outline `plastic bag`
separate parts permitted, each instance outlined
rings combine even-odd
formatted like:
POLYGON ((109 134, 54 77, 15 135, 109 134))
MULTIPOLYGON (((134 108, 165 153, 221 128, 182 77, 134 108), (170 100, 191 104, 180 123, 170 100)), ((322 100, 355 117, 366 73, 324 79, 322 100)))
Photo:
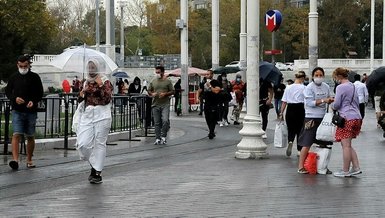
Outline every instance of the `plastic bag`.
POLYGON ((236 98, 236 94, 234 92, 230 92, 231 96, 231 99, 229 103, 229 106, 237 106, 238 104, 236 98))
POLYGON ((85 104, 83 100, 78 106, 73 116, 72 127, 72 131, 76 133, 77 131, 78 126, 80 122, 81 117, 84 111, 85 104))
POLYGON ((280 121, 282 122, 277 123, 275 128, 274 141, 274 147, 280 148, 284 148, 287 146, 288 142, 288 132, 287 127, 285 123, 285 122, 280 121))
POLYGON ((314 147, 313 151, 317 154, 317 173, 320 174, 325 174, 327 173, 328 165, 330 161, 331 153, 331 147, 326 147, 322 148, 317 146, 318 147, 314 147))
POLYGON ((309 152, 305 160, 304 165, 305 171, 306 169, 309 173, 310 174, 317 174, 317 154, 314 152, 309 152))
POLYGON ((326 113, 321 122, 321 123, 317 129, 316 135, 316 139, 321 141, 325 141, 332 142, 336 141, 335 138, 336 130, 336 126, 332 123, 333 113, 326 113))

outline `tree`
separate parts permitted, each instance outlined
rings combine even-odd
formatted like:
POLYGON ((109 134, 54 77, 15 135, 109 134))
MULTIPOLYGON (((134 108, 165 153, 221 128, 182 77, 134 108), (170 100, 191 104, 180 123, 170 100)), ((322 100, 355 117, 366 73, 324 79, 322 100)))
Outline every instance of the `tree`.
POLYGON ((4 0, 0 2, 0 25, 1 29, 0 34, 0 41, 2 42, 0 45, 0 79, 7 79, 10 74, 11 73, 16 71, 16 57, 24 53, 45 53, 53 36, 57 31, 55 27, 54 20, 46 7, 45 1, 14 0, 10 1, 4 0))

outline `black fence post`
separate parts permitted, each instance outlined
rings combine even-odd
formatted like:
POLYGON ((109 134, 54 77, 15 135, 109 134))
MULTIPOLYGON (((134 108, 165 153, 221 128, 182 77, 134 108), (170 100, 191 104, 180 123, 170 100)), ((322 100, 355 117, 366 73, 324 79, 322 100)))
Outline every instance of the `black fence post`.
POLYGON ((5 110, 4 117, 5 121, 4 132, 4 155, 8 155, 9 153, 8 149, 9 137, 9 133, 10 115, 10 103, 6 104, 5 105, 5 110))

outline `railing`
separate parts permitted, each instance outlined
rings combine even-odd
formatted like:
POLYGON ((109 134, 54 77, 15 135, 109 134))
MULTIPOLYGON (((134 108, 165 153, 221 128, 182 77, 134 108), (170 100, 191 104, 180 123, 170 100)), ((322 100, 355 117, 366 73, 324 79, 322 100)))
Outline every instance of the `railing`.
MULTIPOLYGON (((68 136, 74 136, 75 134, 71 129, 73 116, 78 104, 76 95, 70 94, 63 94, 61 95, 50 95, 43 98, 39 103, 37 112, 38 116, 36 124, 36 138, 64 138, 64 149, 68 149, 68 136)), ((146 137, 148 133, 148 128, 152 126, 151 117, 151 98, 145 95, 131 95, 129 96, 113 96, 111 104, 112 118, 112 122, 110 132, 114 132, 129 131, 129 140, 131 140, 131 130, 143 129, 146 137)), ((10 101, 4 97, 0 99, 0 143, 4 145, 4 154, 8 154, 8 145, 10 142, 10 133, 12 128, 11 109, 10 101)))

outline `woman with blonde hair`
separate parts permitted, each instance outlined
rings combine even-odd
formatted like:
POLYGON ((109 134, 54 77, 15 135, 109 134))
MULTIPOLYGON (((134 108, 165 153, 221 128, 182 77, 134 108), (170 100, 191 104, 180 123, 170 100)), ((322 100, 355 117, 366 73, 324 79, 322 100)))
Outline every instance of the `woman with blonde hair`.
POLYGON ((359 98, 356 90, 354 85, 348 79, 349 70, 343 68, 336 68, 333 73, 333 77, 339 84, 336 89, 336 93, 333 105, 332 106, 333 109, 338 111, 340 116, 345 117, 345 123, 343 127, 337 127, 336 134, 336 141, 341 142, 342 149, 343 153, 343 166, 342 170, 334 173, 334 176, 339 177, 349 177, 355 175, 361 174, 362 172, 360 169, 359 162, 357 154, 355 150, 352 146, 352 139, 357 137, 361 129, 362 119, 359 108, 359 98), (352 165, 352 168, 349 167, 352 165))
POLYGON ((298 154, 301 150, 301 146, 298 145, 298 140, 302 127, 305 116, 304 101, 304 96, 303 92, 306 86, 303 83, 306 76, 305 71, 300 71, 295 74, 295 80, 292 85, 288 85, 284 92, 282 99, 282 105, 279 117, 283 121, 283 115, 287 106, 287 109, 285 118, 288 130, 288 146, 286 152, 286 156, 291 156, 293 143, 296 136, 297 138, 297 148, 298 154))
POLYGON ((106 155, 106 143, 112 120, 111 115, 111 107, 110 103, 112 98, 112 90, 113 88, 111 83, 105 75, 100 72, 100 64, 95 58, 88 61, 87 67, 88 72, 84 87, 79 94, 79 102, 84 101, 84 111, 83 111, 76 131, 77 137, 76 147, 79 152, 81 159, 88 161, 91 167, 91 173, 88 179, 90 183, 97 184, 102 182, 101 172, 104 166, 106 155))

